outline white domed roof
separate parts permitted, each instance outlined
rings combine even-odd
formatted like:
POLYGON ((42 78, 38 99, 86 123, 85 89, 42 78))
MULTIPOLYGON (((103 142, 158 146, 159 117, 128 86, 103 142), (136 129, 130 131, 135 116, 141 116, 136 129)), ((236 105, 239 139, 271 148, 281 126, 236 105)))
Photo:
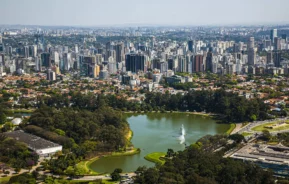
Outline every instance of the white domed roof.
POLYGON ((22 119, 20 118, 14 118, 12 121, 13 125, 19 125, 22 121, 22 119))

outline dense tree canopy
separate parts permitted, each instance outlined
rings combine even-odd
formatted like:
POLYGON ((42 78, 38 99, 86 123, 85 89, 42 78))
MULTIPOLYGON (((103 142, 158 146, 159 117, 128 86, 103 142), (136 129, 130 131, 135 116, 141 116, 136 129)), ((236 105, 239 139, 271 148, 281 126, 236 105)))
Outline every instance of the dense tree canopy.
POLYGON ((175 154, 172 159, 168 159, 164 165, 158 168, 142 168, 138 169, 138 173, 140 173, 136 178, 135 183, 142 184, 168 184, 166 183, 175 184, 215 184, 219 183, 226 184, 236 184, 240 183, 255 184, 269 184, 274 183, 274 178, 272 173, 268 171, 265 171, 256 165, 249 163, 245 163, 228 158, 223 158, 221 154, 210 151, 206 151, 209 145, 214 144, 220 137, 214 137, 202 138, 198 143, 190 146, 183 151, 180 151, 175 154))

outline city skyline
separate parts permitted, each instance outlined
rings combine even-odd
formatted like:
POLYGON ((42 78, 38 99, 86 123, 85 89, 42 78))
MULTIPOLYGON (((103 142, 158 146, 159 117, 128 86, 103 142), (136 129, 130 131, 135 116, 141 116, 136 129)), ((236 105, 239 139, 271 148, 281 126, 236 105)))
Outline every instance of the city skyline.
POLYGON ((269 0, 245 0, 239 3, 232 3, 230 0, 210 1, 203 2, 194 0, 189 1, 187 0, 176 1, 170 0, 160 0, 156 2, 151 0, 143 2, 129 0, 119 1, 112 0, 106 1, 98 1, 87 0, 81 1, 69 0, 58 1, 54 0, 50 1, 42 1, 30 0, 26 1, 12 0, 2 0, 0 9, 3 18, 0 21, 0 25, 6 24, 13 25, 37 25, 60 26, 152 26, 163 26, 170 25, 175 26, 214 25, 233 25, 272 24, 284 24, 289 23, 289 13, 285 8, 289 5, 289 1, 283 0, 277 0, 273 2, 269 0))

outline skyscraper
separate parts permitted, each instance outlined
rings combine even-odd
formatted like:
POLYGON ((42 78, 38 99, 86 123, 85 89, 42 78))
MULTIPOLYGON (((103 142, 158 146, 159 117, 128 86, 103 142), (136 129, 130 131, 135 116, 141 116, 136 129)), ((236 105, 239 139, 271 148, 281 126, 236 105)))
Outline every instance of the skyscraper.
POLYGON ((146 56, 144 54, 138 53, 129 53, 131 54, 127 54, 126 57, 125 61, 126 71, 131 71, 133 73, 137 73, 139 71, 145 71, 146 69, 146 56))
POLYGON ((213 66, 212 67, 213 63, 213 56, 212 52, 208 52, 206 59, 206 71, 208 71, 212 72, 213 66))
POLYGON ((50 56, 50 54, 48 53, 42 53, 41 56, 41 60, 42 66, 49 67, 51 67, 50 56))
POLYGON ((119 63, 123 61, 124 61, 124 44, 122 43, 120 43, 116 45, 116 62, 119 63))
POLYGON ((254 48, 249 48, 248 53, 248 65, 255 65, 256 63, 256 53, 254 48))
POLYGON ((250 37, 248 41, 247 48, 248 51, 250 48, 254 48, 254 43, 255 45, 254 41, 254 37, 250 37))
POLYGON ((273 44, 274 42, 274 38, 277 37, 277 29, 272 29, 270 32, 270 38, 272 42, 273 44))
POLYGON ((275 37, 274 40, 274 49, 277 50, 281 50, 281 39, 277 37, 275 37))
POLYGON ((203 72, 203 55, 196 55, 194 61, 193 68, 193 72, 203 72))
POLYGON ((188 43, 188 50, 193 53, 193 48, 194 44, 193 40, 189 40, 188 43))
POLYGON ((281 67, 281 63, 280 65, 281 61, 281 52, 274 52, 273 55, 273 59, 275 67, 281 67))

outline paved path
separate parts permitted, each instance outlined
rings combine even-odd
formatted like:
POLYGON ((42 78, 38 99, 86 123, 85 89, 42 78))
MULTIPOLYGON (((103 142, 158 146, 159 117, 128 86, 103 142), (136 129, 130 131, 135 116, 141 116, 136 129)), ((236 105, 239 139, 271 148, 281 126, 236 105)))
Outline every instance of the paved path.
MULTIPOLYGON (((88 181, 92 181, 97 179, 101 179, 108 180, 112 178, 108 175, 100 175, 98 176, 86 176, 76 179, 72 179, 75 180, 79 180, 88 181)), ((127 176, 131 178, 132 177, 137 175, 134 173, 128 173, 126 174, 121 174, 121 176, 127 176)))

